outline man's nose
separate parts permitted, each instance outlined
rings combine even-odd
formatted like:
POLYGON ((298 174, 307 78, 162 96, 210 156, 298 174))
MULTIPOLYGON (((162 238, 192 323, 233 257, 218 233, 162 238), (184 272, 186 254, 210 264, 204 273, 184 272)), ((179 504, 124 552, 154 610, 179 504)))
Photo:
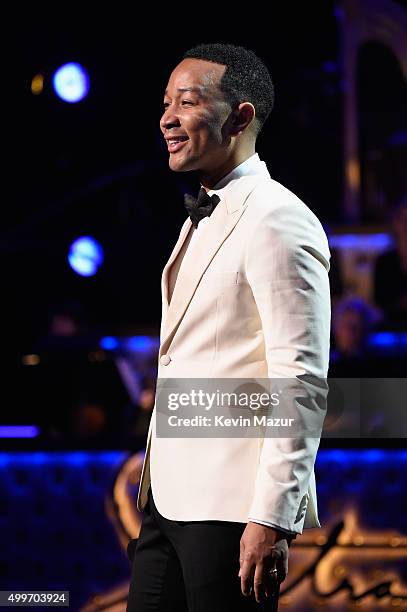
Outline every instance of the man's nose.
POLYGON ((178 117, 173 112, 168 109, 164 113, 162 117, 160 123, 162 131, 167 130, 173 128, 171 127, 179 126, 180 124, 178 117))

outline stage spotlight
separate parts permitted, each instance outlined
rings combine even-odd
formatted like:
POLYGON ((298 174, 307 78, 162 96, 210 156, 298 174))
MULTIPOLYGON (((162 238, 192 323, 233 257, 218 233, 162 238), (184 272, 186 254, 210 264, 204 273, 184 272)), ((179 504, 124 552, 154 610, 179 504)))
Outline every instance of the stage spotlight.
POLYGON ((103 263, 104 258, 103 254, 103 250, 100 244, 93 238, 89 236, 84 236, 77 239, 71 244, 68 256, 68 260, 71 267, 77 274, 88 277, 96 274, 99 268, 103 263))
POLYGON ((53 77, 53 86, 56 94, 63 100, 70 103, 78 102, 84 98, 85 98, 89 90, 89 77, 87 72, 80 64, 71 62, 60 67, 55 73, 53 77))

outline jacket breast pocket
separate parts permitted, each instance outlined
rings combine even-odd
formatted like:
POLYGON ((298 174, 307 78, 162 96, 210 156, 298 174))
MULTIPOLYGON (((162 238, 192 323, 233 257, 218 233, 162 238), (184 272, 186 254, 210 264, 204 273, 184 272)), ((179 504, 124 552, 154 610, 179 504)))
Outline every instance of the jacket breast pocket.
POLYGON ((257 310, 255 306, 250 286, 244 277, 243 273, 235 271, 222 271, 217 277, 217 289, 216 334, 216 352, 229 351, 235 350, 247 337, 248 345, 256 338, 258 327, 258 318, 256 314, 257 310))
POLYGON ((213 273, 213 277, 216 287, 221 288, 231 287, 235 286, 239 284, 239 271, 221 271, 213 273))

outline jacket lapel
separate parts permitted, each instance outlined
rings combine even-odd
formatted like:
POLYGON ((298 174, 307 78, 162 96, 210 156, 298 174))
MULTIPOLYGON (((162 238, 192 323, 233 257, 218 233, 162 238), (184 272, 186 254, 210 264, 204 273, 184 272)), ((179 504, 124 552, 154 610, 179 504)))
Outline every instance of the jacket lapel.
POLYGON ((190 229, 192 225, 191 221, 188 216, 182 227, 180 232, 179 237, 167 262, 163 270, 162 274, 161 283, 162 299, 167 311, 169 301, 169 288, 168 284, 169 278, 169 272, 172 265, 176 259, 188 235, 190 229))
POLYGON ((177 243, 163 272, 162 285, 163 304, 169 307, 166 314, 159 356, 166 352, 187 309, 202 277, 218 250, 237 224, 245 209, 244 205, 249 195, 259 180, 260 176, 245 176, 237 180, 229 189, 212 214, 199 239, 199 243, 194 249, 193 262, 190 258, 182 267, 178 276, 169 306, 168 305, 168 271, 180 250, 188 234, 191 224, 189 217, 184 224, 177 243))

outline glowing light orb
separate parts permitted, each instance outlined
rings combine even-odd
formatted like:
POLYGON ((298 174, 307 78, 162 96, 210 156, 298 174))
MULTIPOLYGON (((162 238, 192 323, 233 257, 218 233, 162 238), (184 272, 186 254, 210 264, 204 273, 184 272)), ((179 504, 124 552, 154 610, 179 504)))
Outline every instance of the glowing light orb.
POLYGON ((78 63, 71 62, 63 65, 56 71, 53 77, 53 86, 56 94, 63 100, 70 103, 75 103, 80 101, 88 95, 90 84, 89 77, 87 71, 78 63))
POLYGON ((95 275, 102 264, 104 259, 103 250, 100 244, 93 238, 89 236, 84 236, 77 239, 71 244, 68 256, 68 260, 71 267, 77 274, 88 277, 95 275))

